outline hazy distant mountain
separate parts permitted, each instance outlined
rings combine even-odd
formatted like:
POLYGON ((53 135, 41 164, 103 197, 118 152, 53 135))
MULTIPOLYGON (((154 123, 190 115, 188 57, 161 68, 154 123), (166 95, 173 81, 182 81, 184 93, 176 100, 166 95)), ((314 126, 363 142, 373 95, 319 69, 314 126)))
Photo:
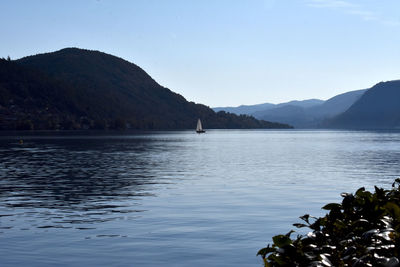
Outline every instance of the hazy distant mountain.
POLYGON ((315 118, 319 118, 323 119, 332 117, 337 115, 345 111, 361 97, 368 89, 363 89, 361 90, 357 90, 344 93, 333 97, 327 100, 321 105, 316 106, 309 109, 307 113, 311 115, 315 118))
POLYGON ((222 110, 238 114, 248 114, 260 119, 271 121, 277 121, 292 125, 297 128, 315 128, 320 127, 322 122, 326 119, 331 118, 345 111, 355 102, 357 101, 366 90, 358 90, 340 94, 325 101, 317 99, 312 99, 300 101, 295 100, 293 101, 277 104, 273 104, 267 103, 263 104, 234 107, 226 107, 212 108, 215 110, 222 110))
POLYGON ((278 104, 273 108, 256 112, 250 115, 252 115, 257 118, 263 118, 267 117, 271 119, 271 121, 283 121, 285 124, 289 121, 295 124, 290 124, 297 128, 301 128, 308 127, 313 124, 314 120, 313 116, 309 116, 307 111, 308 109, 322 105, 324 101, 316 99, 308 99, 310 100, 297 101, 297 100, 284 103, 278 104))
POLYGON ((324 120, 337 115, 347 110, 366 90, 357 90, 335 96, 317 105, 306 105, 300 106, 286 105, 276 108, 257 112, 252 114, 254 116, 259 119, 263 119, 273 121, 278 121, 292 125, 297 128, 318 128, 324 120))
POLYGON ((305 100, 295 100, 288 102, 282 103, 275 105, 278 107, 289 106, 293 106, 305 108, 309 108, 315 106, 323 104, 325 101, 318 99, 309 99, 305 100))
POLYGON ((217 112, 220 111, 224 111, 236 114, 241 114, 252 115, 256 113, 256 112, 268 110, 284 106, 290 106, 288 105, 294 106, 303 107, 305 108, 321 104, 325 101, 317 99, 310 99, 308 100, 304 100, 300 101, 296 100, 288 102, 277 104, 267 103, 252 105, 243 105, 236 107, 214 107, 213 110, 217 112))
POLYGON ((253 114, 256 118, 262 118, 267 117, 271 119, 271 121, 283 121, 287 124, 287 121, 291 121, 293 126, 297 128, 301 128, 306 124, 307 124, 309 118, 308 117, 306 113, 306 108, 300 107, 302 106, 288 105, 284 105, 268 110, 260 111, 253 114))
POLYGON ((267 103, 262 103, 264 104, 248 105, 243 105, 236 107, 215 107, 212 109, 216 112, 223 111, 239 115, 242 114, 249 115, 261 110, 267 110, 276 107, 276 105, 275 104, 267 103))
POLYGON ((400 80, 393 81, 383 82, 377 84, 367 91, 347 110, 343 113, 325 123, 324 126, 336 128, 349 128, 362 129, 373 128, 371 129, 380 128, 400 128, 400 80))
POLYGON ((68 48, 55 52, 26 57, 16 61, 0 60, 0 129, 78 129, 95 128, 102 129, 106 128, 163 129, 193 129, 196 124, 197 118, 202 118, 204 128, 274 128, 287 127, 289 126, 260 121, 248 116, 238 116, 222 112, 216 113, 207 106, 186 101, 184 97, 161 86, 139 67, 120 58, 100 52, 73 48, 68 48))

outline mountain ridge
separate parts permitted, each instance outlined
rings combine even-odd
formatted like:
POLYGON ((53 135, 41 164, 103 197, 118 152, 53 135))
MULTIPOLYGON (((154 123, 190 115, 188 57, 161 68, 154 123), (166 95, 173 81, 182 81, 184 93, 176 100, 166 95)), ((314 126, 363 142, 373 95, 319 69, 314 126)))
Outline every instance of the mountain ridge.
POLYGON ((138 66, 121 58, 97 51, 77 48, 65 48, 60 50, 26 57, 14 61, 0 60, 0 128, 5 129, 121 129, 125 128, 136 129, 194 129, 197 119, 201 118, 205 128, 290 128, 290 126, 281 124, 258 120, 250 116, 238 116, 222 112, 216 113, 207 106, 188 101, 182 96, 158 84, 154 79, 138 66))
MULTIPOLYGON (((317 99, 311 99, 299 101, 295 100, 278 104, 269 105, 267 109, 259 110, 254 112, 246 113, 246 114, 251 115, 258 119, 262 119, 270 121, 278 121, 292 125, 297 128, 319 128, 324 125, 324 121, 337 115, 347 110, 367 89, 361 89, 347 92, 337 95, 325 101, 317 99)), ((253 106, 248 106, 248 110, 251 110, 253 106)), ((260 106, 264 104, 253 105, 256 106, 260 106)), ((235 108, 231 109, 235 111, 235 108)))

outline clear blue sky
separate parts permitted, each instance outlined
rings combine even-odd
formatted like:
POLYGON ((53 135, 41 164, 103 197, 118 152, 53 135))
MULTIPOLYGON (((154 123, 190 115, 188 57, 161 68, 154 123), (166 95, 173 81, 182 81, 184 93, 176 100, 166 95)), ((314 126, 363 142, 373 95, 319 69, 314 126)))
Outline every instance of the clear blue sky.
POLYGON ((212 106, 231 106, 269 102, 275 103, 297 99, 319 98, 326 99, 342 92, 370 87, 379 81, 400 79, 400 0, 188 0, 56 0, 25 1, 19 0, 0 1, 0 57, 18 58, 29 55, 58 50, 65 47, 77 47, 101 51, 119 56, 140 66, 162 85, 182 95, 189 100, 212 106))

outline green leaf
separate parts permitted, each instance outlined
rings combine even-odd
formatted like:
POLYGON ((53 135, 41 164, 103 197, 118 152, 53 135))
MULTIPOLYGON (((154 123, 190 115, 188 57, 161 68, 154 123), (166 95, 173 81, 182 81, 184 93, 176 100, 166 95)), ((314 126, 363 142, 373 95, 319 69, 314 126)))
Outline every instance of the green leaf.
POLYGON ((290 235, 296 231, 291 230, 284 236, 286 236, 290 238, 290 235))
POLYGON ((328 204, 323 207, 321 208, 325 210, 341 209, 342 207, 342 205, 337 203, 330 203, 328 204))
POLYGON ((260 255, 264 258, 268 253, 271 253, 276 251, 276 249, 271 247, 269 247, 269 244, 267 247, 263 248, 258 251, 257 256, 260 255))
POLYGON ((326 266, 328 267, 333 266, 330 260, 329 259, 326 254, 322 254, 320 255, 321 261, 322 266, 326 266))
POLYGON ((308 225, 303 224, 299 223, 296 223, 292 225, 298 228, 308 227, 308 225))
POLYGON ((268 256, 268 259, 273 262, 275 262, 279 265, 276 266, 288 266, 289 262, 285 262, 287 261, 283 259, 284 258, 278 256, 274 254, 272 254, 268 256))
POLYGON ((385 194, 385 190, 383 188, 379 188, 375 186, 375 188, 374 186, 376 194, 379 199, 382 198, 384 198, 385 194))
POLYGON ((292 244, 292 240, 288 236, 284 235, 276 235, 278 236, 274 236, 273 239, 274 244, 278 247, 281 248, 288 245, 292 244))
POLYGON ((333 222, 333 226, 334 226, 336 231, 342 231, 344 228, 345 230, 348 225, 341 220, 335 220, 334 224, 333 222))
POLYGON ((388 202, 384 207, 389 213, 393 214, 396 219, 396 220, 400 221, 400 208, 396 203, 392 202, 388 202))
POLYGON ((356 191, 355 195, 358 196, 362 195, 362 193, 366 190, 364 189, 366 188, 362 187, 360 188, 356 191))
POLYGON ((272 263, 271 265, 266 258, 263 259, 264 263, 264 267, 272 267, 272 263))
POLYGON ((309 219, 310 215, 308 214, 306 214, 300 217, 298 217, 304 221, 309 224, 309 219))
POLYGON ((367 227, 371 224, 370 223, 368 220, 364 219, 360 218, 362 219, 359 219, 351 223, 352 227, 367 227))

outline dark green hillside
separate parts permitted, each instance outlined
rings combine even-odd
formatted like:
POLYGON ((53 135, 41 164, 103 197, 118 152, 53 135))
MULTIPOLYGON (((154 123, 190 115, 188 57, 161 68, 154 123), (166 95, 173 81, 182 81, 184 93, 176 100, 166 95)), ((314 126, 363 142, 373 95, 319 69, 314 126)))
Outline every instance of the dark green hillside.
POLYGON ((26 57, 16 61, 2 60, 0 72, 0 98, 1 109, 0 126, 4 129, 24 128, 45 129, 129 128, 138 129, 194 129, 198 117, 202 119, 204 128, 286 128, 289 126, 261 121, 248 116, 239 116, 223 113, 216 113, 206 106, 186 101, 184 97, 161 86, 150 77, 147 73, 137 66, 120 58, 100 52, 73 48, 68 48, 55 52, 26 57))
POLYGON ((17 62, 42 71, 55 78, 70 82, 74 88, 80 88, 84 93, 78 104, 80 108, 84 109, 89 117, 110 120, 116 119, 130 122, 137 128, 182 128, 189 127, 188 116, 184 113, 190 110, 194 115, 198 113, 207 113, 207 108, 193 106, 197 110, 191 110, 190 104, 181 96, 157 84, 153 79, 137 66, 124 60, 101 52, 84 50, 72 48, 68 48, 56 52, 23 58, 17 62), (170 118, 171 120, 161 119, 170 118))
POLYGON ((85 111, 76 105, 81 97, 81 92, 68 84, 51 78, 47 75, 39 71, 30 69, 10 61, 0 60, 0 129, 32 129, 34 124, 39 129, 52 129, 57 127, 68 128, 73 128, 72 122, 76 120, 75 117, 85 116, 85 111), (67 123, 72 125, 63 125, 67 123))
POLYGON ((328 127, 343 128, 368 129, 381 128, 400 128, 400 80, 394 80, 396 81, 382 82, 377 84, 367 91, 346 111, 326 123, 328 127))

